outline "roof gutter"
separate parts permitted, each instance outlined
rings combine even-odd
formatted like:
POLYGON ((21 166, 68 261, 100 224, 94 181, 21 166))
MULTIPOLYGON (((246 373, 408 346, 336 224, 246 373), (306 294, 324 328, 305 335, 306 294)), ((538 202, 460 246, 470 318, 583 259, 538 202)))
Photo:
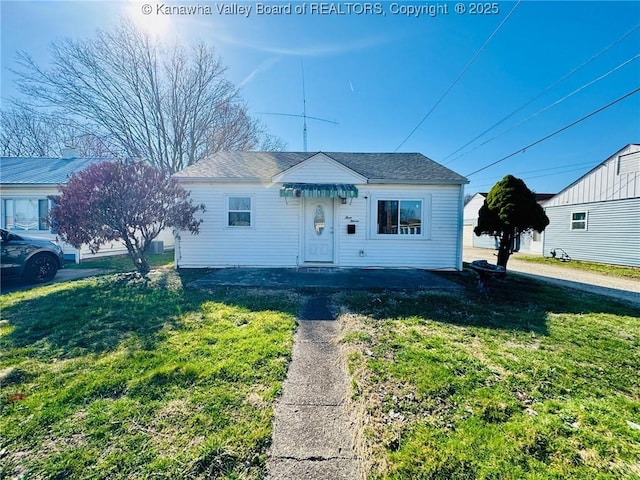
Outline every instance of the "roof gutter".
POLYGON ((244 178, 236 177, 198 177, 176 176, 174 174, 173 178, 177 181, 181 183, 258 183, 269 184, 274 183, 269 179, 262 178, 256 177, 242 177, 244 178))
POLYGON ((368 179, 367 184, 404 184, 427 185, 460 185, 467 184, 471 181, 465 178, 458 180, 438 180, 416 179, 368 179))
MULTIPOLYGON (((274 181, 270 178, 248 177, 241 178, 237 177, 199 177, 177 176, 173 176, 179 183, 260 183, 265 184, 282 183, 274 181)), ((416 179, 385 179, 374 178, 366 180, 368 184, 393 184, 426 185, 459 185, 468 184, 469 180, 465 178, 458 180, 438 180, 416 179)))

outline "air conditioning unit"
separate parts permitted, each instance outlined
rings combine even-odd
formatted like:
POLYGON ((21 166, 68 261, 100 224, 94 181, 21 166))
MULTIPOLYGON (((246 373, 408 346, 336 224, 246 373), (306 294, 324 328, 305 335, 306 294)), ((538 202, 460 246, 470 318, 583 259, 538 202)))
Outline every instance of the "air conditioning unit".
POLYGON ((149 253, 152 254, 160 254, 164 252, 164 242, 162 241, 152 241, 149 248, 149 253))

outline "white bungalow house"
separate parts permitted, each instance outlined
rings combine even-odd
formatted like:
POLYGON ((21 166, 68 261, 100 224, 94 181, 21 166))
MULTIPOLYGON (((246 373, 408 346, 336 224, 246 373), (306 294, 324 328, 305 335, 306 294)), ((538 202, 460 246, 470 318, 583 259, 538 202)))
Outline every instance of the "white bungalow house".
MULTIPOLYGON (((122 243, 116 242, 103 246, 97 254, 92 254, 86 245, 79 249, 60 241, 48 218, 52 203, 47 196, 59 194, 58 185, 65 184, 69 176, 86 168, 90 165, 99 162, 115 160, 111 158, 77 158, 72 150, 66 150, 60 158, 22 157, 0 157, 0 227, 21 234, 57 241, 63 248, 66 260, 78 261, 101 256, 127 254, 126 249, 122 243)), ((174 238, 171 232, 162 233, 163 247, 173 247, 174 238)))
MULTIPOLYGON (((480 209, 483 205, 488 193, 486 192, 481 192, 475 194, 464 206, 463 214, 464 234, 463 247, 469 247, 493 249, 498 249, 499 244, 499 240, 492 236, 484 234, 479 236, 475 236, 474 229, 477 225, 480 209)), ((535 231, 528 231, 520 234, 515 243, 514 249, 521 252, 542 255, 543 251, 543 240, 545 232, 539 233, 535 231)), ((541 194, 535 193, 537 203, 541 205, 554 196, 554 194, 541 194)))
POLYGON ((621 265, 640 267, 640 144, 629 144, 615 153, 564 189, 544 204, 545 211, 551 222, 545 231, 544 244, 544 255, 549 256, 552 250, 562 248, 573 259, 621 265))
POLYGON ((460 270, 462 266, 462 212, 465 178, 418 153, 357 153, 219 152, 175 174, 175 178, 189 191, 195 203, 203 203, 206 207, 199 235, 178 234, 175 251, 177 267, 227 267, 246 266, 269 267, 325 266, 332 267, 410 267, 437 270, 460 270))

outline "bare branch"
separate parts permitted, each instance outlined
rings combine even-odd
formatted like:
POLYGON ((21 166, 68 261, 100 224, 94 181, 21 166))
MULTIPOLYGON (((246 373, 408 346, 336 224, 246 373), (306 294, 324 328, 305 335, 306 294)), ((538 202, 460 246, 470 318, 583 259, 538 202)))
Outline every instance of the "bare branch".
MULTIPOLYGON (((254 148, 269 138, 264 127, 250 117, 237 88, 225 78, 225 68, 213 49, 201 42, 188 49, 178 44, 168 47, 152 41, 149 36, 138 30, 131 21, 124 20, 114 31, 97 31, 93 38, 77 41, 67 39, 51 44, 52 62, 48 68, 39 67, 27 53, 18 54, 18 84, 22 92, 33 100, 34 108, 58 108, 70 117, 82 119, 106 134, 117 150, 131 157, 144 157, 152 164, 175 172, 221 149, 233 150, 254 148)), ((280 143, 272 139, 265 144, 276 145, 280 143)))

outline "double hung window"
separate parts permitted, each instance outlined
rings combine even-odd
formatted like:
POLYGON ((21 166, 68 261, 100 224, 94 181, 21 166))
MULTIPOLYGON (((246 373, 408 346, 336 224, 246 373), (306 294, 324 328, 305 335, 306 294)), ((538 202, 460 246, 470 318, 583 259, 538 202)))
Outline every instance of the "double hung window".
POLYGON ((587 212, 573 212, 571 220, 571 230, 587 230, 587 212))
POLYGON ((227 226, 232 227, 250 227, 252 224, 252 198, 247 196, 228 196, 228 209, 227 226))

